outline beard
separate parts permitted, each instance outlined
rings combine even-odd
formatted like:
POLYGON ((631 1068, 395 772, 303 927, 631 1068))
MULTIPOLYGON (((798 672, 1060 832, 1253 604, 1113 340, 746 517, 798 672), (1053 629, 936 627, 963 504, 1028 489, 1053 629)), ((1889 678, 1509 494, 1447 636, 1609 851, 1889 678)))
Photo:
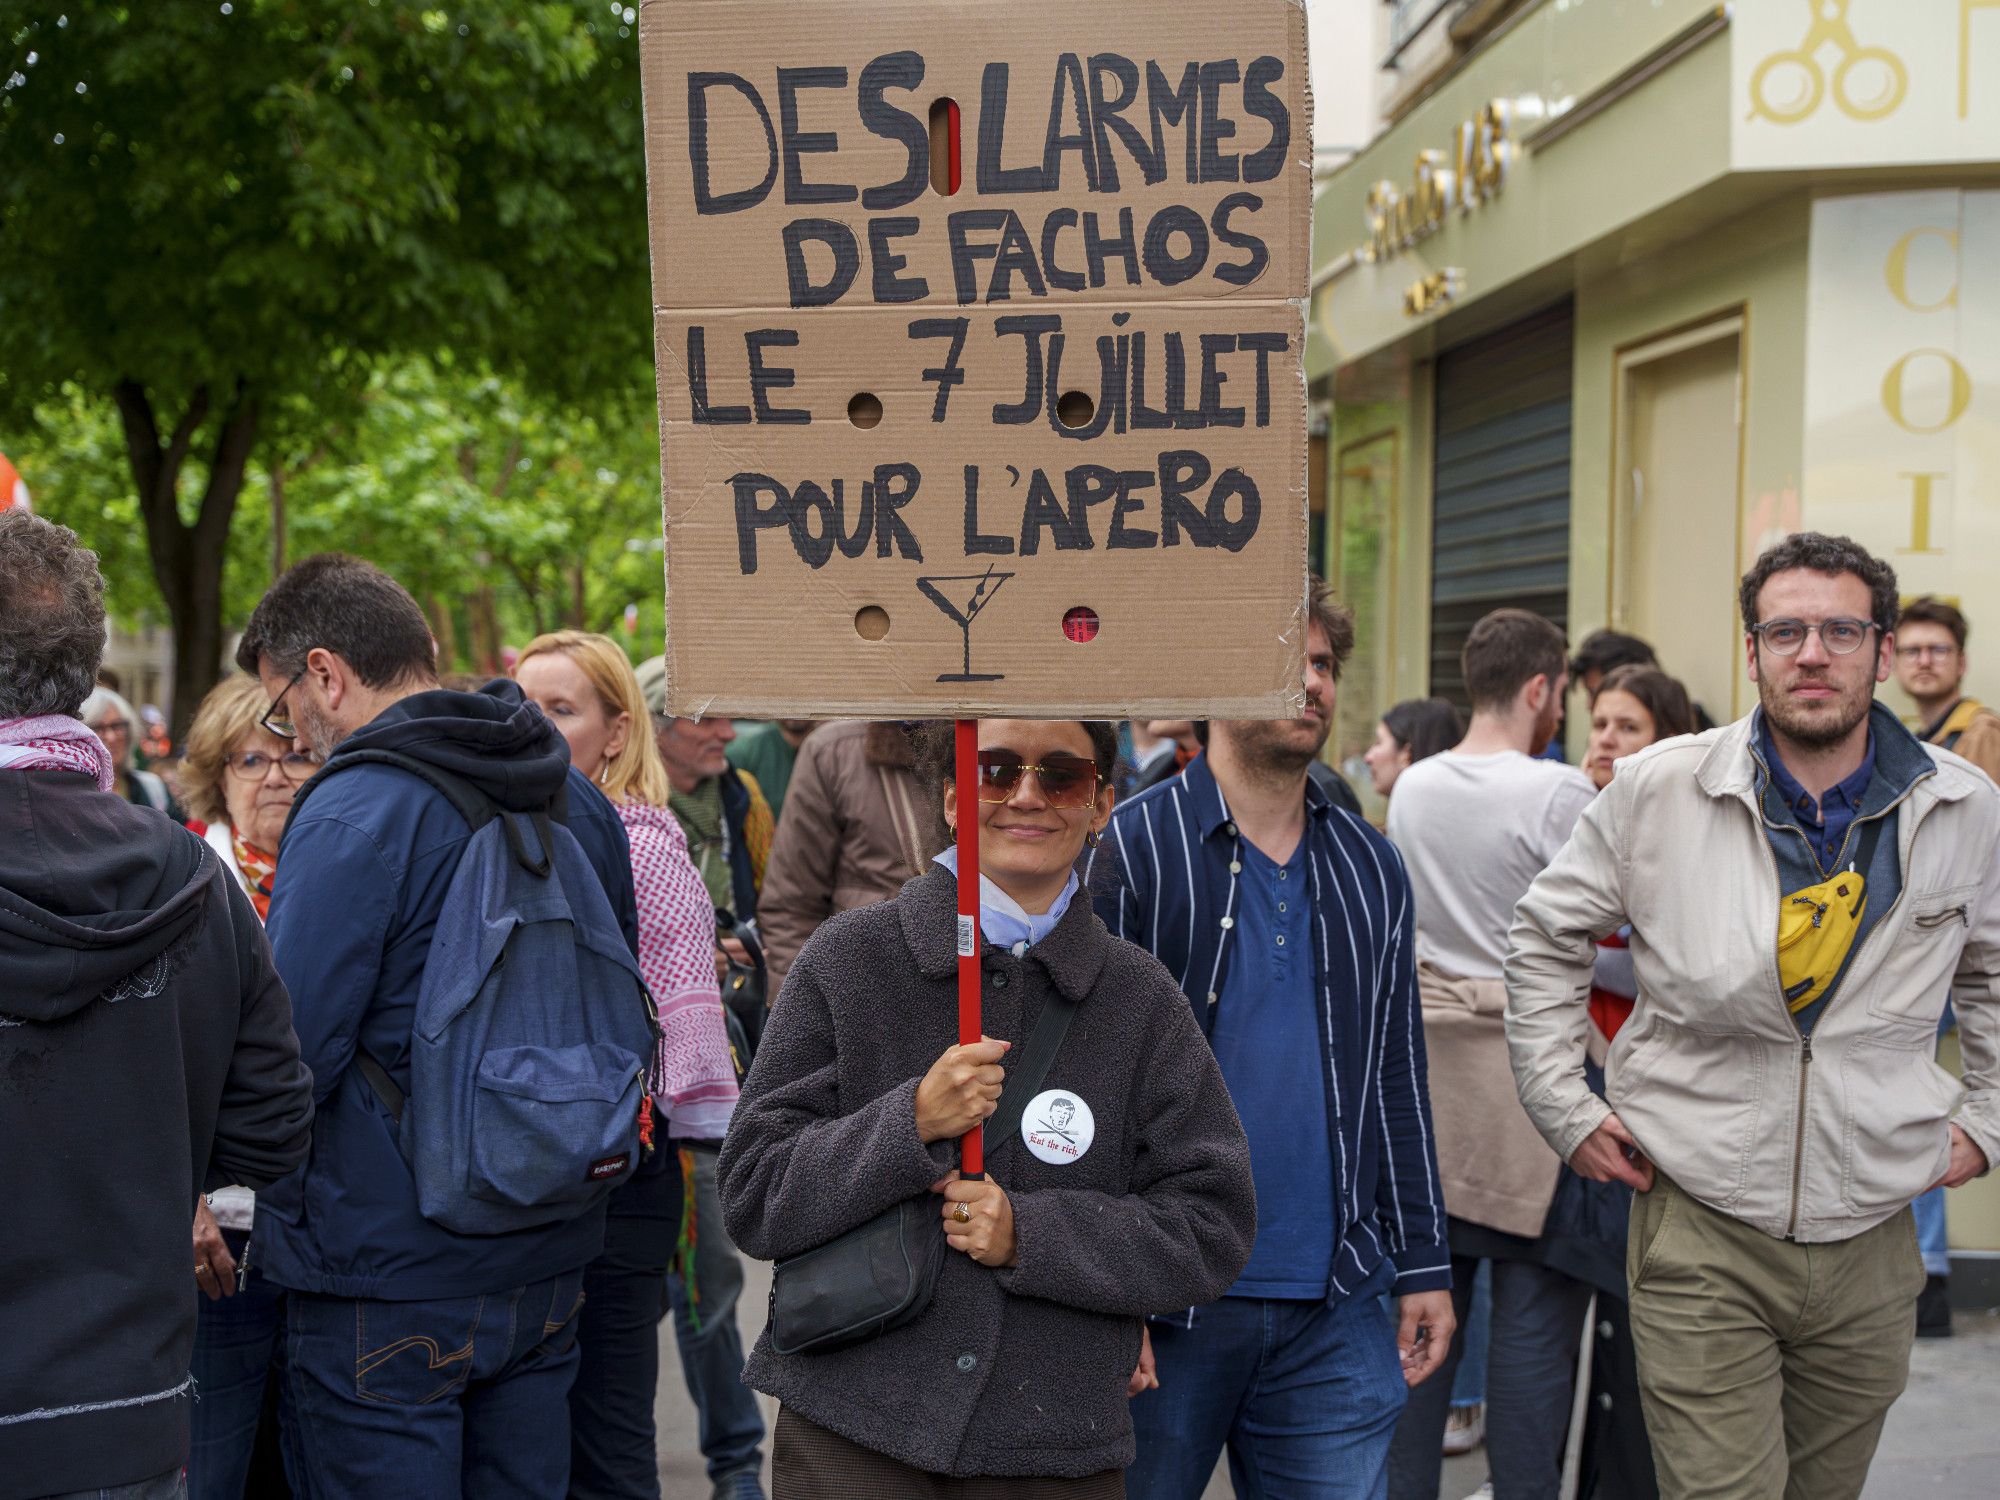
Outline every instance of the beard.
POLYGON ((1250 720, 1233 722, 1229 729, 1239 754, 1246 764, 1276 775, 1291 776, 1304 771, 1319 755, 1330 734, 1332 725, 1330 717, 1313 727, 1303 720, 1250 720))
POLYGON ((1873 703, 1873 683, 1865 679, 1815 706, 1799 703, 1787 690, 1791 684, 1805 679, 1795 676, 1782 684, 1759 678, 1760 704, 1775 727, 1790 739, 1803 746, 1818 748, 1834 745, 1846 738, 1867 718, 1873 703))
POLYGON ((300 739, 324 761, 331 757, 337 745, 347 737, 346 733, 328 717, 322 715, 310 700, 302 696, 293 710, 300 739))

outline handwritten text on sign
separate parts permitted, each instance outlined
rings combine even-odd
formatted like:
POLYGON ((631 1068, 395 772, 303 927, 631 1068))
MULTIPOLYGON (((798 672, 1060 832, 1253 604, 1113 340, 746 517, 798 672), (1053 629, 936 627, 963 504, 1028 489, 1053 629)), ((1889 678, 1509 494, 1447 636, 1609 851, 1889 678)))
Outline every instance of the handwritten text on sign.
POLYGON ((1145 5, 803 4, 783 39, 749 0, 656 2, 644 23, 668 558, 670 699, 683 711, 892 713, 1061 712, 1169 702, 1281 714, 1296 695, 1304 528, 1302 305, 1309 187, 1301 15, 1289 0, 1253 0, 1219 52, 1212 10, 1174 1, 1145 5), (745 665, 743 621, 774 629, 813 670, 745 665), (1079 608, 1101 623, 1090 633, 1059 628, 1079 608))

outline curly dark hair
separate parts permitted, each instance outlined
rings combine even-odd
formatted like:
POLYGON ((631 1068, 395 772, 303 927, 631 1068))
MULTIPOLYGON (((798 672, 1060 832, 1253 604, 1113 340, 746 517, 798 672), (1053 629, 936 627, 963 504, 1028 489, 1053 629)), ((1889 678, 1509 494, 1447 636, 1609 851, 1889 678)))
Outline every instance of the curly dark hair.
POLYGON ((1868 585, 1871 596, 1871 621, 1885 637, 1895 631, 1899 613, 1898 582, 1893 567, 1847 537, 1800 531, 1784 538, 1762 553, 1742 579, 1738 598, 1746 633, 1758 625, 1757 600, 1763 586, 1777 573, 1805 568, 1829 576, 1852 574, 1868 585))
POLYGON ((0 513, 0 719, 75 714, 92 691, 105 644, 104 586, 96 554, 82 545, 74 531, 15 507, 0 513))

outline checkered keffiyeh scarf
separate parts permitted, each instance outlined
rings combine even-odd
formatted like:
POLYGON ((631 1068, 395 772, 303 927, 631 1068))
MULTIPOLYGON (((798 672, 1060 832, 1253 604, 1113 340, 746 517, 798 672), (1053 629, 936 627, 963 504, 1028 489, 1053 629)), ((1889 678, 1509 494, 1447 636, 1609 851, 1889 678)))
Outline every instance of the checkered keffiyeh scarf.
POLYGON ((100 789, 109 792, 114 786, 114 769, 109 753, 97 736, 76 718, 60 715, 45 715, 33 717, 0 719, 0 770, 63 770, 94 777, 100 789))
POLYGON ((670 810, 630 800, 615 806, 628 834, 639 923, 641 971, 656 1006, 662 1037, 649 1074, 649 1088, 665 1110, 671 1136, 683 1139, 721 1140, 739 1096, 715 974, 715 907, 691 860, 682 828, 670 810))

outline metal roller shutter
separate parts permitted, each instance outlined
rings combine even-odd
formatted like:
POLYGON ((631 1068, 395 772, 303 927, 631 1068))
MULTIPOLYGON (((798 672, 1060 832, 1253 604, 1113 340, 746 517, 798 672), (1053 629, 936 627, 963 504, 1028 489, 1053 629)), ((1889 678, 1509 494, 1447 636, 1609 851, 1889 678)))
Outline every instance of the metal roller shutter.
POLYGON ((1566 301, 1494 333, 1441 353, 1436 360, 1431 613, 1431 692, 1467 707, 1459 656, 1472 625, 1494 608, 1510 606, 1533 610, 1566 629, 1569 575, 1571 414, 1573 314, 1566 301))

